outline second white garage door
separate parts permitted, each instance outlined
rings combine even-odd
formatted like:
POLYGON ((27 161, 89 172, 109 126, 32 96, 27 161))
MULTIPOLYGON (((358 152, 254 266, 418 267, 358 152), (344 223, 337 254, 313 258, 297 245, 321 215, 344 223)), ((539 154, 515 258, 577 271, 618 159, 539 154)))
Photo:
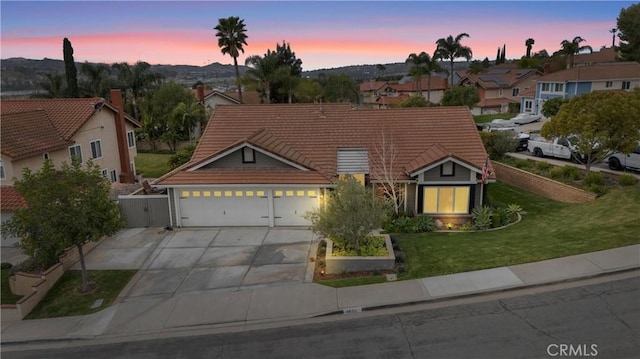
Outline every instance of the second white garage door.
POLYGON ((235 188, 215 189, 190 188, 178 190, 181 222, 182 227, 203 226, 305 226, 311 224, 302 217, 308 211, 318 206, 318 189, 314 188, 276 189, 259 189, 235 188))

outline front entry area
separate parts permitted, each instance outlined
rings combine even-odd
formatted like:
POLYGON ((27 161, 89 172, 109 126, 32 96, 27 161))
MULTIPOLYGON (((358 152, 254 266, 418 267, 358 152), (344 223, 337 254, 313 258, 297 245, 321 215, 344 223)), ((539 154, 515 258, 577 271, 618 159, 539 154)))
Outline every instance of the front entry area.
POLYGON ((309 222, 303 218, 304 214, 319 205, 319 189, 306 187, 304 188, 187 188, 178 190, 178 195, 176 214, 178 218, 177 225, 184 227, 252 226, 309 226, 309 222))

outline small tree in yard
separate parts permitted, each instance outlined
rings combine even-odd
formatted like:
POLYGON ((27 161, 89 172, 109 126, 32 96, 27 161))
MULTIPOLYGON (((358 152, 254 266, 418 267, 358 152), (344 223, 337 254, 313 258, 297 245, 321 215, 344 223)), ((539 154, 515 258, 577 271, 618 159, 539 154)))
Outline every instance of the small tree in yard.
POLYGON ((63 163, 60 171, 55 169, 51 160, 45 160, 42 169, 34 173, 26 167, 23 171, 23 177, 14 184, 17 190, 24 198, 28 205, 16 211, 13 217, 3 224, 3 231, 21 237, 20 246, 24 253, 30 256, 40 264, 42 269, 56 263, 59 252, 65 248, 75 246, 78 250, 82 273, 82 292, 89 290, 89 284, 82 246, 88 241, 96 241, 105 236, 114 234, 124 226, 117 205, 109 199, 109 183, 102 175, 99 167, 88 161, 84 169, 75 158, 71 165, 63 163))
POLYGON ((576 147, 576 151, 582 155, 577 159, 584 164, 587 173, 590 169, 591 165, 606 158, 614 152, 630 153, 640 140, 640 88, 636 88, 631 92, 605 91, 597 91, 572 98, 568 103, 562 105, 556 115, 542 127, 541 133, 545 138, 562 137, 571 138, 576 147))
POLYGON ((493 132, 480 132, 481 138, 485 147, 485 148, 491 159, 496 160, 502 160, 507 152, 513 152, 517 147, 519 140, 514 135, 513 131, 495 131, 493 132))
POLYGON ((358 251, 360 247, 360 242, 366 238, 374 229, 380 228, 386 216, 387 210, 386 204, 382 199, 375 197, 372 191, 361 184, 350 175, 338 181, 335 191, 327 193, 325 205, 305 214, 305 218, 311 221, 314 233, 330 239, 344 248, 351 248, 358 251))
POLYGON ((372 180, 375 181, 386 197, 392 202, 394 213, 398 214, 400 209, 404 204, 405 198, 402 186, 399 182, 400 173, 397 161, 398 149, 393 137, 387 129, 383 128, 379 133, 379 137, 374 146, 370 154, 371 174, 372 180))

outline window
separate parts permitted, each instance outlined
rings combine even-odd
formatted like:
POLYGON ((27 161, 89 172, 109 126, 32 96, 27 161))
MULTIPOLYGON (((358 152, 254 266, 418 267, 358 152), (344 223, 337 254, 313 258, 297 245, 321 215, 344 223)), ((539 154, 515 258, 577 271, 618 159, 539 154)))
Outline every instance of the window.
POLYGON ((541 92, 563 92, 564 90, 564 84, 562 83, 542 83, 541 86, 541 92))
POLYGON ((101 145, 101 141, 100 140, 97 140, 90 142, 91 152, 91 158, 93 159, 97 159, 102 157, 101 145))
POLYGON ((181 194, 181 198, 188 198, 190 196, 190 192, 188 191, 182 191, 181 194))
POLYGON ((242 153, 242 159, 243 163, 255 163, 255 153, 253 149, 249 147, 244 147, 242 153))
POLYGON ((554 91, 552 92, 563 92, 564 88, 564 84, 558 83, 556 83, 554 87, 554 91))
POLYGON ((449 161, 440 165, 440 173, 441 177, 454 176, 455 174, 455 167, 453 162, 449 161))
POLYGON ((77 158, 78 161, 81 162, 83 161, 82 156, 81 146, 79 145, 69 146, 69 152, 71 160, 72 162, 74 158, 77 158))
POLYGON ((423 213, 442 214, 461 214, 468 213, 469 207, 469 203, 470 191, 469 187, 425 187, 423 190, 423 213))
POLYGON ((623 81, 622 84, 622 89, 624 90, 626 90, 630 89, 630 81, 623 81))
POLYGON ((549 92, 550 90, 550 84, 548 83, 542 83, 541 86, 541 91, 544 92, 549 92))
POLYGON ((47 160, 47 159, 51 158, 50 157, 48 152, 44 152, 46 153, 43 153, 43 159, 47 160))
POLYGON ((512 95, 513 97, 518 96, 519 92, 519 88, 513 88, 512 91, 512 95))
POLYGON ((103 169, 102 168, 101 173, 104 178, 110 178, 108 177, 109 175, 108 169, 103 169))
POLYGON ((6 179, 5 172, 3 164, 3 163, 0 159, 0 179, 6 179))
POLYGON ((126 136, 127 134, 127 143, 129 148, 135 147, 136 146, 134 132, 132 131, 127 131, 126 136))
POLYGON ((613 86, 613 82, 611 81, 606 81, 605 86, 607 88, 611 88, 613 86))
POLYGON ((110 179, 112 183, 113 181, 113 183, 117 182, 117 174, 116 170, 111 170, 110 173, 110 179))

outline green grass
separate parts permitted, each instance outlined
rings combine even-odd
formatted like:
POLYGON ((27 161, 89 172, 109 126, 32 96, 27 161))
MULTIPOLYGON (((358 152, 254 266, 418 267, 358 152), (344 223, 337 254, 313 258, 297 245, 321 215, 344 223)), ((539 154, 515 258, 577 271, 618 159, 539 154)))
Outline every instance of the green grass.
POLYGON ((90 293, 82 294, 77 291, 81 284, 81 271, 75 270, 69 270, 63 276, 49 292, 33 311, 28 315, 26 319, 31 319, 59 317, 90 314, 106 308, 111 304, 137 271, 135 270, 118 270, 88 271, 89 280, 97 283, 99 287, 90 293), (93 309, 89 308, 98 299, 104 299, 103 303, 100 307, 93 309))
POLYGON ((144 177, 149 178, 157 178, 169 172, 170 168, 168 164, 171 154, 143 153, 138 153, 135 159, 136 170, 142 173, 144 177))
POLYGON ((15 304, 22 296, 15 295, 11 292, 9 284, 9 276, 12 268, 1 269, 1 283, 0 281, 1 289, 1 293, 0 304, 15 304))
POLYGON ((497 114, 479 115, 473 116, 476 123, 486 123, 490 122, 495 119, 503 119, 508 120, 516 115, 517 114, 508 113, 504 113, 502 114, 497 114))
POLYGON ((406 255, 407 271, 399 275, 399 279, 411 279, 513 265, 596 251, 640 243, 640 222, 637 217, 637 205, 640 201, 640 186, 613 188, 609 193, 594 201, 581 204, 565 204, 549 200, 501 183, 496 183, 489 186, 489 199, 509 204, 517 203, 526 211, 521 222, 503 230, 489 232, 431 233, 399 235, 395 236, 406 255))
POLYGON ((380 283, 386 282, 386 276, 382 275, 376 275, 378 276, 364 277, 359 277, 347 278, 328 280, 322 280, 316 281, 316 283, 336 288, 354 286, 371 284, 380 283))

